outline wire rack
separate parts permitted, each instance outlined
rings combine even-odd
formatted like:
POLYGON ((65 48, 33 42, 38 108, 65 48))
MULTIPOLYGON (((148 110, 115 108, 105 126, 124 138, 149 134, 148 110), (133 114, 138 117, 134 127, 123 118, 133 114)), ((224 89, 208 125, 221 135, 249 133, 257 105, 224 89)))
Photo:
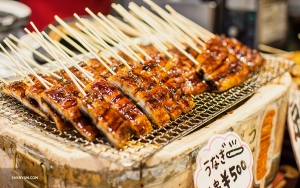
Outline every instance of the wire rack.
POLYGON ((55 139, 64 144, 78 148, 83 151, 121 165, 125 167, 130 167, 152 155, 160 149, 175 140, 183 136, 200 127, 217 116, 250 96, 258 89, 274 79, 280 76, 289 70, 294 66, 293 62, 270 56, 265 56, 267 62, 261 70, 254 74, 242 84, 227 91, 220 93, 213 93, 205 92, 194 97, 196 106, 188 113, 181 116, 164 127, 156 129, 149 134, 139 139, 131 138, 123 149, 119 150, 111 146, 104 137, 99 137, 92 141, 88 141, 75 130, 65 131, 60 131, 56 129, 54 123, 46 120, 25 108, 17 101, 0 93, 0 116, 10 119, 26 126, 37 132, 42 136, 50 137, 55 139))

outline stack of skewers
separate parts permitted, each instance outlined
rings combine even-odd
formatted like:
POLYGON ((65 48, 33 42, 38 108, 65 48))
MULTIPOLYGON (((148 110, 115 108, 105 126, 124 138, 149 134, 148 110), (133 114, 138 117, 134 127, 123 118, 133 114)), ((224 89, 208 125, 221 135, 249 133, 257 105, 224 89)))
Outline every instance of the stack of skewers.
MULTIPOLYGON (((36 33, 31 33, 28 29, 24 30, 46 50, 56 61, 52 61, 32 49, 34 53, 55 66, 60 66, 61 70, 51 72, 40 66, 21 53, 19 48, 10 40, 21 42, 11 34, 4 42, 14 55, 18 57, 19 61, 15 60, 5 48, 1 47, 5 54, 1 54, 12 61, 19 70, 14 70, 12 66, 6 65, 10 69, 23 76, 24 80, 9 83, 1 77, 1 81, 5 83, 2 92, 15 98, 27 107, 43 117, 54 121, 58 130, 66 130, 74 128, 88 140, 92 140, 100 134, 104 135, 111 144, 117 148, 122 148, 130 136, 140 137, 152 132, 153 128, 161 127, 178 118, 181 114, 186 113, 194 107, 193 95, 197 95, 206 91, 221 92, 240 84, 250 77, 251 73, 256 71, 264 64, 265 60, 256 50, 252 50, 235 39, 222 36, 216 36, 179 14, 169 6, 165 6, 170 12, 164 10, 149 0, 145 0, 161 17, 155 15, 145 8, 130 2, 129 12, 120 5, 113 4, 112 6, 128 23, 121 22, 112 16, 96 15, 87 8, 86 10, 94 20, 93 21, 74 15, 77 20, 76 27, 71 27, 57 16, 55 18, 62 26, 68 35, 77 40, 82 46, 75 43, 71 38, 51 25, 48 27, 70 43, 86 57, 88 57, 88 61, 76 55, 64 46, 51 38, 44 32, 39 32, 35 25, 31 23, 36 33), (137 45, 129 35, 142 38, 150 43, 147 45, 137 45), (36 69, 31 69, 34 64, 36 69)), ((30 48, 25 44, 19 43, 25 47, 30 48)))

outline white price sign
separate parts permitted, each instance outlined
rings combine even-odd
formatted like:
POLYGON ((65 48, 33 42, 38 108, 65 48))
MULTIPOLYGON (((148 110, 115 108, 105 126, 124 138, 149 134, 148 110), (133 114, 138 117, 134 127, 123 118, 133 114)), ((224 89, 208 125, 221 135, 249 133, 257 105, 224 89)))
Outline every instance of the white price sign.
POLYGON ((218 134, 211 137, 207 145, 200 150, 197 156, 196 162, 197 166, 196 171, 194 175, 194 181, 195 187, 200 188, 247 188, 251 186, 253 178, 252 172, 252 168, 253 160, 252 153, 248 145, 240 139, 240 138, 235 132, 229 132, 223 135, 218 134))
POLYGON ((292 146, 299 171, 300 171, 300 91, 297 84, 293 84, 291 87, 289 102, 288 115, 287 119, 288 121, 288 128, 292 145, 292 146))

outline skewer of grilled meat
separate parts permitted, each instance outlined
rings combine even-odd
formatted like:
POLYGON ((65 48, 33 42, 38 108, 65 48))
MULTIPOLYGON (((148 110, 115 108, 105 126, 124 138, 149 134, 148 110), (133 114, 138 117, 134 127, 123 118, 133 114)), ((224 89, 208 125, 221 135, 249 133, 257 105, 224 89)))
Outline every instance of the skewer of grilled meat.
POLYGON ((130 135, 130 122, 122 118, 119 113, 112 109, 110 104, 105 101, 102 96, 95 92, 90 92, 88 91, 86 96, 77 102, 79 102, 80 109, 88 116, 89 116, 98 129, 102 131, 107 138, 109 142, 118 148, 122 148, 130 135))
MULTIPOLYGON (((56 126, 58 130, 67 130, 71 128, 72 126, 69 122, 65 120, 48 104, 42 99, 42 94, 46 89, 44 85, 37 80, 34 80, 35 84, 28 87, 25 92, 27 98, 38 103, 40 109, 46 114, 54 121, 56 126)), ((57 84, 60 82, 55 78, 39 75, 41 76, 46 80, 51 83, 53 84, 57 84)))
MULTIPOLYGON (((110 106, 110 107, 124 119, 130 121, 125 124, 130 124, 131 128, 137 137, 144 135, 152 131, 152 125, 144 114, 127 98, 116 88, 112 85, 98 76, 99 78, 85 86, 86 93, 93 93, 92 97, 95 96, 100 95, 96 98, 103 98, 110 106)), ((98 67, 95 66, 91 67, 84 63, 79 64, 88 71, 93 72, 96 78, 99 74, 99 70, 103 74, 102 70, 103 70, 100 66, 98 67)), ((81 80, 87 84, 87 80, 80 71, 73 67, 69 69, 81 80)), ((126 126, 122 125, 119 132, 124 133, 128 131, 125 131, 126 126)), ((83 105, 79 105, 84 112, 87 112, 88 108, 83 105)), ((60 71, 63 75, 67 76, 64 71, 60 71)), ((123 136, 123 141, 129 137, 123 136)), ((100 115, 90 116, 93 118, 100 115)), ((95 123, 99 120, 94 120, 95 123)), ((98 126, 101 126, 98 121, 98 126)), ((81 103, 84 104, 86 103, 81 103)), ((103 131, 106 132, 108 131, 103 131)))
POLYGON ((169 116, 174 120, 174 119, 178 118, 182 111, 181 111, 180 107, 171 97, 170 91, 166 88, 161 86, 154 80, 153 81, 153 77, 146 75, 151 71, 148 65, 135 64, 132 65, 132 69, 129 73, 127 69, 121 68, 123 64, 118 64, 118 62, 116 62, 115 69, 113 70, 117 71, 117 74, 128 75, 128 77, 130 77, 135 80, 135 82, 136 86, 141 88, 142 90, 150 93, 154 99, 158 100, 163 106, 167 111, 169 116), (144 68, 144 67, 148 67, 149 68, 144 68))
POLYGON ((248 46, 242 44, 241 42, 234 38, 229 38, 224 36, 226 35, 222 35, 220 36, 216 36, 210 40, 206 42, 206 44, 205 48, 210 51, 216 51, 214 50, 221 51, 226 51, 227 53, 235 55, 235 56, 248 66, 250 71, 255 71, 261 66, 264 64, 265 60, 258 52, 257 50, 249 48, 248 46))
POLYGON ((16 81, 2 88, 2 92, 7 95, 11 97, 16 99, 26 107, 28 108, 39 115, 47 119, 49 118, 48 115, 41 111, 38 104, 35 100, 32 100, 25 95, 25 92, 26 90, 29 86, 25 82, 21 81, 16 81))
MULTIPOLYGON (((75 128, 79 131, 79 133, 85 137, 89 140, 91 140, 95 137, 98 132, 96 128, 92 124, 89 118, 83 114, 79 111, 79 105, 81 108, 84 106, 79 97, 77 89, 71 81, 61 82, 59 83, 54 80, 50 80, 55 86, 47 90, 43 87, 32 87, 33 90, 39 89, 39 95, 34 95, 42 102, 46 105, 49 105, 52 110, 56 111, 69 122, 71 122, 75 128)), ((94 96, 95 100, 94 104, 97 104, 95 108, 91 111, 90 108, 84 112, 89 111, 88 115, 93 121, 97 127, 97 128, 101 130, 112 144, 118 148, 121 148, 129 137, 130 130, 130 126, 128 121, 124 121, 119 115, 113 115, 117 113, 113 109, 108 109, 109 113, 105 116, 104 115, 100 116, 99 111, 99 104, 109 106, 109 104, 102 100, 102 101, 94 96), (97 118, 94 119, 95 115, 100 118, 102 116, 102 122, 97 118), (121 126, 118 126, 117 122, 121 122, 121 126), (117 116, 120 119, 117 121, 111 121, 113 120, 117 120, 117 116)), ((66 76, 65 71, 60 71, 65 78, 66 76)), ((74 67, 70 69, 74 72, 77 71, 74 67)), ((48 80, 49 82, 49 77, 44 76, 48 80)), ((84 76, 79 79, 83 80, 84 76)))
POLYGON ((110 75, 107 72, 103 71, 105 69, 102 64, 94 60, 90 60, 95 62, 90 66, 87 64, 81 63, 81 66, 87 70, 93 73, 95 78, 97 78, 95 81, 87 85, 85 89, 88 92, 95 92, 102 96, 105 101, 110 104, 113 109, 117 112, 122 115, 122 117, 130 122, 131 128, 137 137, 144 135, 152 131, 152 126, 150 122, 144 114, 126 97, 114 86, 101 78, 100 75, 104 74, 103 78, 110 75))
POLYGON ((129 74, 126 72, 121 73, 119 72, 118 74, 110 76, 107 80, 111 83, 132 99, 144 112, 151 121, 158 126, 163 126, 169 122, 170 122, 170 118, 166 110, 158 100, 154 98, 153 97, 149 92, 145 91, 140 87, 138 85, 133 75, 129 74))
POLYGON ((57 85, 52 87, 52 88, 45 90, 42 94, 42 99, 48 104, 57 112, 73 125, 76 130, 88 140, 93 140, 98 133, 98 131, 89 118, 84 115, 79 109, 79 106, 77 98, 79 93, 73 83, 69 82, 70 83, 65 83, 62 85, 57 85))
MULTIPOLYGON (((128 63, 132 68, 131 73, 132 73, 131 77, 134 77, 137 83, 137 85, 146 91, 150 92, 155 98, 161 102, 168 111, 171 119, 176 119, 180 115, 182 111, 186 113, 187 112, 194 107, 194 104, 191 96, 183 93, 181 84, 177 83, 174 79, 169 77, 168 72, 164 71, 162 66, 165 66, 167 62, 160 54, 154 53, 150 53, 152 59, 151 61, 147 60, 143 64, 130 61, 128 63), (181 107, 181 111, 180 110, 179 107, 181 107), (172 79, 169 81, 167 80, 172 79)), ((126 69, 124 70, 123 65, 117 62, 112 60, 114 63, 113 69, 118 75, 118 71, 127 71, 126 69)), ((94 60, 93 61, 93 66, 100 63, 94 60)), ((181 75, 175 75, 179 77, 181 75)))
POLYGON ((88 93, 93 93, 93 95, 101 96, 109 105, 110 103, 110 107, 120 114, 120 115, 123 119, 128 120, 131 127, 136 136, 141 137, 139 136, 144 135, 152 131, 152 126, 150 122, 144 114, 126 97, 115 87, 104 79, 98 79, 91 83, 86 86, 85 91, 88 93))

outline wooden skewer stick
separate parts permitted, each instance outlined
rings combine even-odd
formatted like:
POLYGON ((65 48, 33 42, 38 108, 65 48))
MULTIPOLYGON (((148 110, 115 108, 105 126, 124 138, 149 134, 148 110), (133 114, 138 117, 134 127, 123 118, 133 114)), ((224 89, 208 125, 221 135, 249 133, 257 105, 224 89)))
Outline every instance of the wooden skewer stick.
MULTIPOLYGON (((103 39, 98 35, 97 28, 93 27, 95 26, 90 23, 86 21, 88 20, 81 19, 82 23, 84 23, 87 28, 93 33, 104 47, 114 54, 114 56, 112 56, 116 59, 119 59, 122 63, 130 69, 132 68, 127 64, 126 60, 119 55, 114 49, 107 45, 103 39)), ((128 55, 131 58, 135 60, 137 59, 134 57, 128 52, 122 48, 119 47, 119 44, 118 44, 114 47, 116 47, 121 51, 128 55)), ((112 63, 109 59, 108 61, 112 64, 112 63)))
MULTIPOLYGON (((41 39, 40 39, 32 33, 26 28, 24 28, 24 30, 33 40, 37 41, 44 50, 49 54, 50 54, 50 51, 49 50, 43 42, 41 42, 41 39)), ((54 62, 51 60, 49 63, 53 65, 54 66, 55 66, 54 62)))
MULTIPOLYGON (((116 31, 105 22, 103 21, 93 13, 90 9, 86 8, 85 10, 99 23, 113 35, 119 42, 120 43, 125 47, 130 54, 133 54, 134 57, 128 56, 135 61, 140 60, 142 62, 144 62, 143 59, 142 59, 129 47, 127 43, 122 40, 120 36, 116 33, 116 31)), ((126 61, 121 61, 128 67, 130 67, 127 63, 126 61)), ((127 52, 126 55, 129 55, 127 52)))
POLYGON ((122 31, 133 37, 140 37, 140 33, 136 30, 130 26, 123 22, 111 15, 107 15, 107 18, 111 20, 115 26, 116 26, 122 31))
MULTIPOLYGON (((124 43, 120 38, 116 36, 115 31, 114 31, 109 28, 106 27, 108 26, 104 26, 112 35, 113 33, 113 35, 119 43, 119 44, 115 42, 112 43, 114 43, 114 47, 121 51, 129 57, 134 61, 137 61, 139 57, 136 56, 138 56, 132 49, 128 47, 128 44, 124 43), (122 46, 120 45, 121 43, 122 45, 122 46)), ((125 59, 124 61, 123 57, 122 60, 123 58, 122 63, 124 63, 128 68, 130 67, 127 63, 125 59)), ((95 29, 94 30, 96 33, 96 28, 92 25, 90 25, 90 26, 95 29)), ((105 25, 104 24, 100 22, 97 20, 99 24, 105 25)))
POLYGON ((196 28, 200 31, 203 31, 204 33, 212 38, 216 36, 215 35, 209 31, 205 29, 199 25, 189 19, 185 17, 181 14, 179 13, 175 10, 169 5, 166 5, 165 8, 169 11, 170 11, 172 15, 178 15, 176 16, 185 22, 183 23, 187 23, 192 26, 196 28))
POLYGON ((21 61, 30 71, 44 86, 47 89, 49 89, 49 86, 48 85, 52 86, 54 85, 48 82, 46 85, 46 82, 29 66, 26 62, 10 44, 4 39, 4 42, 11 50, 21 61))
MULTIPOLYGON (((159 33, 159 34, 164 33, 169 33, 167 32, 166 32, 164 28, 159 24, 161 23, 159 23, 144 12, 140 10, 138 6, 134 6, 134 3, 130 3, 129 7, 132 11, 141 16, 146 23, 147 23, 159 33)), ((185 45, 184 47, 181 43, 177 43, 181 46, 180 47, 185 49, 185 45)), ((175 38, 174 40, 176 40, 175 38)))
POLYGON ((162 35, 175 47, 182 53, 187 57, 196 65, 200 64, 190 55, 190 54, 186 52, 184 48, 182 48, 182 46, 177 41, 173 39, 168 35, 159 29, 158 28, 156 23, 155 25, 155 21, 153 21, 148 15, 141 13, 143 12, 138 12, 138 14, 142 14, 144 19, 144 21, 145 21, 155 29, 162 35))
MULTIPOLYGON (((60 53, 56 48, 53 48, 53 46, 51 44, 44 40, 44 38, 37 38, 37 36, 35 36, 26 28, 25 27, 25 32, 29 34, 32 38, 38 42, 41 46, 42 47, 53 57, 53 58, 58 57, 53 55, 54 52, 49 49, 51 46, 53 51, 54 50, 56 53, 60 54, 61 57, 63 57, 60 53)), ((74 76, 72 72, 69 71, 70 74, 73 75, 74 78, 77 82, 83 86, 85 85, 75 76, 74 76)), ((51 61, 51 65, 52 63, 54 67, 55 66, 57 65, 53 62, 55 61, 51 61)), ((56 59, 57 62, 61 64, 60 59, 56 59)), ((71 79, 71 76, 70 77, 71 79)))
POLYGON ((68 54, 74 58, 78 59, 80 61, 84 62, 85 60, 77 54, 76 53, 72 51, 64 45, 57 41, 55 41, 56 44, 68 54))
POLYGON ((4 79, 0 76, 0 81, 4 83, 5 85, 9 85, 9 83, 4 79))
POLYGON ((175 24, 188 35, 196 41, 201 45, 203 45, 203 42, 199 40, 191 30, 183 24, 177 20, 175 19, 163 9, 156 4, 154 3, 150 0, 144 0, 144 2, 145 2, 154 10, 168 22, 171 23, 173 22, 175 24))
POLYGON ((142 49, 135 43, 134 43, 132 39, 131 39, 126 35, 119 29, 108 19, 102 14, 100 13, 98 13, 98 17, 99 16, 116 31, 118 35, 124 39, 125 41, 129 43, 140 52, 147 58, 145 59, 152 60, 152 58, 142 49))
POLYGON ((175 18, 180 22, 186 25, 186 27, 189 27, 190 31, 190 33, 193 33, 193 35, 199 37, 202 41, 206 42, 212 38, 200 29, 196 27, 195 26, 188 23, 187 22, 183 16, 178 14, 171 14, 171 16, 175 18))
POLYGON ((46 61, 46 62, 50 63, 53 61, 47 57, 31 47, 20 40, 11 34, 9 34, 9 37, 19 44, 31 51, 39 57, 46 61))
MULTIPOLYGON (((167 32, 172 31, 174 30, 175 31, 171 33, 176 36, 178 40, 180 40, 181 43, 186 43, 193 49, 199 53, 202 53, 200 49, 190 37, 176 26, 177 25, 172 24, 172 22, 170 23, 169 24, 160 18, 144 7, 142 6, 140 9, 144 12, 146 13, 155 20, 162 25, 166 27, 167 32)), ((203 42, 199 40, 196 40, 197 43, 201 45, 203 44, 203 42)))
MULTIPOLYGON (((37 41, 40 41, 41 46, 42 46, 51 56, 52 52, 55 52, 59 57, 60 58, 64 60, 71 66, 74 64, 66 58, 62 52, 63 51, 61 51, 55 47, 54 46, 53 44, 48 42, 48 41, 45 40, 45 44, 46 43, 49 45, 45 45, 43 39, 41 38, 39 39, 35 37, 36 42, 37 41), (50 51, 49 47, 51 47, 53 51, 51 51, 50 51)), ((82 87, 86 87, 85 86, 82 81, 78 78, 71 72, 70 71, 71 76, 72 74, 74 78, 82 87)), ((52 57, 54 58, 53 54, 52 57)), ((56 64, 53 65, 56 66, 56 64)), ((56 62, 51 62, 54 63, 56 62)))
MULTIPOLYGON (((85 28, 81 25, 78 23, 75 24, 75 25, 84 32, 93 37, 95 37, 95 40, 97 40, 97 38, 85 28)), ((98 50, 98 55, 105 60, 108 64, 112 65, 113 64, 110 59, 109 59, 101 52, 104 52, 100 50, 99 52, 98 50)), ((111 57, 114 57, 114 55, 113 53, 111 57)), ((107 50, 104 51, 107 52, 107 50)), ((117 57, 116 59, 118 59, 117 57)))
POLYGON ((106 28, 101 25, 101 24, 94 20, 90 20, 85 18, 82 18, 85 20, 90 23, 90 24, 95 26, 99 32, 98 34, 102 37, 101 38, 111 45, 116 45, 113 43, 117 43, 114 41, 118 41, 109 31, 105 29, 106 28))
MULTIPOLYGON (((55 18, 58 23, 59 23, 72 33, 72 34, 78 38, 78 40, 79 38, 81 43, 82 41, 82 44, 86 45, 87 49, 91 50, 90 49, 88 45, 87 46, 84 40, 82 40, 83 39, 79 36, 76 36, 76 33, 75 35, 73 34, 75 33, 71 30, 73 29, 70 29, 70 26, 69 26, 61 19, 56 15, 55 14, 55 18)), ((92 51, 90 51, 97 59, 101 63, 114 75, 117 74, 114 71, 109 68, 106 64, 99 56, 99 55, 92 51)))
POLYGON ((164 54, 170 58, 174 57, 166 50, 168 50, 166 46, 165 46, 159 41, 153 39, 153 33, 151 33, 148 29, 143 27, 143 25, 142 25, 138 22, 136 18, 135 18, 127 11, 121 5, 117 5, 113 3, 112 6, 117 12, 123 16, 123 18, 126 18, 128 22, 132 25, 138 30, 142 33, 143 33, 143 37, 148 39, 154 46, 157 50, 166 53, 164 54))
MULTIPOLYGON (((118 57, 114 55, 116 54, 110 53, 112 52, 106 49, 104 49, 106 48, 102 46, 98 49, 93 50, 98 53, 99 56, 103 59, 110 65, 112 65, 113 64, 111 60, 104 55, 105 54, 110 55, 110 57, 112 57, 116 59, 118 59, 118 57)), ((98 40, 98 36, 93 34, 87 29, 85 27, 78 23, 75 24, 75 25, 84 32, 89 35, 95 40, 98 40)))
MULTIPOLYGON (((112 65, 113 64, 110 59, 105 56, 108 55, 109 56, 110 54, 110 57, 114 57, 115 59, 119 59, 116 56, 106 49, 104 49, 101 45, 100 50, 95 49, 94 51, 99 51, 97 52, 100 57, 105 60, 108 64, 112 65), (106 55, 104 55, 105 53, 106 55), (105 50, 102 50, 103 49, 105 50)), ((92 37, 93 39, 98 40, 98 38, 96 38, 94 34, 93 34, 88 30, 81 25, 82 24, 76 23, 75 24, 76 26, 84 32, 92 37)))
POLYGON ((48 27, 53 31, 56 33, 70 44, 85 56, 88 57, 88 52, 79 45, 64 33, 62 32, 54 26, 51 24, 49 24, 48 27))
MULTIPOLYGON (((132 60, 137 61, 137 58, 134 56, 132 54, 128 49, 123 47, 119 44, 117 42, 119 42, 119 40, 115 38, 112 34, 107 31, 105 33, 103 32, 105 28, 99 31, 98 27, 102 28, 103 26, 98 22, 94 23, 87 19, 83 19, 86 24, 87 24, 93 29, 94 35, 96 35, 109 43, 122 52, 132 59, 132 60), (114 40, 113 40, 109 38, 114 38, 114 40), (116 42, 114 41, 118 41, 116 42)), ((118 59, 117 57, 116 59, 118 59)))
MULTIPOLYGON (((12 67, 6 63, 5 63, 1 61, 0 60, 0 64, 1 64, 13 72, 14 72, 20 76, 24 76, 24 74, 16 69, 15 67, 12 67)), ((6 55, 2 53, 0 53, 0 55, 11 61, 11 59, 6 55)), ((28 71, 26 72, 30 72, 27 68, 21 65, 19 66, 23 69, 22 70, 28 71)))
POLYGON ((95 35, 96 38, 97 36, 98 41, 104 48, 108 50, 114 55, 113 57, 120 60, 120 61, 127 62, 120 56, 119 56, 117 52, 111 48, 109 46, 98 34, 97 29, 94 28, 94 26, 85 21, 85 20, 81 18, 76 14, 74 14, 74 17, 88 29, 89 29, 91 33, 95 35))
MULTIPOLYGON (((101 46, 99 42, 95 40, 89 35, 81 30, 77 28, 72 27, 72 29, 76 34, 81 36, 89 45, 92 50, 96 52, 100 50, 102 51, 106 51, 106 49, 101 46)), ((75 25, 77 25, 80 23, 76 22, 75 25)))
POLYGON ((290 52, 286 51, 276 48, 266 45, 262 44, 259 44, 258 47, 259 49, 264 51, 267 52, 277 54, 283 54, 288 53, 290 52))
MULTIPOLYGON (((22 57, 24 59, 32 65, 38 68, 43 74, 47 75, 51 75, 59 79, 62 79, 62 77, 60 77, 60 76, 56 74, 51 71, 49 71, 44 68, 37 63, 33 60, 25 55, 21 53, 20 54, 22 57)), ((12 47, 20 52, 21 51, 20 48, 15 45, 12 41, 7 38, 6 39, 6 40, 12 47)))
POLYGON ((1 43, 0 46, 0 47, 4 52, 10 59, 19 69, 21 71, 23 75, 24 76, 28 79, 31 84, 35 84, 34 83, 30 77, 26 74, 20 66, 13 58, 2 45, 1 43))
POLYGON ((72 64, 86 76, 89 80, 93 81, 94 79, 86 70, 81 67, 69 56, 57 45, 53 39, 51 39, 43 30, 42 34, 53 44, 54 44, 55 47, 62 52, 65 57, 71 62, 72 62, 72 64))
POLYGON ((53 50, 52 47, 46 40, 36 27, 33 23, 34 22, 30 22, 31 26, 32 25, 34 29, 40 37, 44 42, 50 51, 50 52, 55 59, 63 68, 69 76, 80 92, 83 96, 86 96, 86 94, 84 90, 82 88, 78 83, 75 78, 77 76, 74 76, 70 70, 65 66, 63 62, 61 62, 61 61, 53 50))

